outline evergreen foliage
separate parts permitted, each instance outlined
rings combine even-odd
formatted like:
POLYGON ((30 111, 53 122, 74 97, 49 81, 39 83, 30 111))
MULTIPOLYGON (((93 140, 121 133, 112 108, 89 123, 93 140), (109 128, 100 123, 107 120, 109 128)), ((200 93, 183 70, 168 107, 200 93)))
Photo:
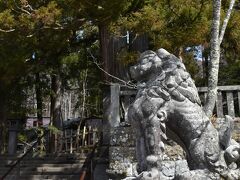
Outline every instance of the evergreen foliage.
MULTIPOLYGON (((104 64, 100 50, 103 42, 99 33, 100 26, 106 26, 110 31, 112 36, 122 36, 127 31, 137 36, 144 34, 149 37, 150 44, 149 48, 155 50, 160 47, 164 48, 178 56, 182 56, 187 69, 200 84, 205 84, 203 79, 197 78, 198 68, 192 54, 184 54, 184 48, 194 46, 203 45, 205 49, 205 58, 208 59, 209 54, 210 28, 212 16, 212 3, 208 0, 193 1, 189 0, 134 0, 128 1, 106 0, 102 1, 92 0, 38 0, 9 0, 0 2, 0 124, 0 128, 6 126, 6 118, 23 116, 32 111, 25 103, 27 92, 34 87, 41 89, 42 97, 48 99, 55 93, 51 87, 51 76, 60 76, 62 91, 77 89, 78 93, 78 101, 77 106, 81 107, 84 99, 86 107, 83 113, 85 117, 93 115, 102 116, 101 108, 102 96, 101 84, 103 84, 102 73, 95 63, 104 64), (35 78, 36 74, 40 74, 40 81, 36 82, 35 78)), ((239 84, 238 76, 240 56, 240 13, 236 9, 229 22, 223 42, 221 46, 222 50, 221 59, 225 61, 228 66, 220 69, 220 84, 224 85, 233 84, 239 84)), ((119 51, 113 63, 119 62, 126 66, 136 61, 139 52, 131 52, 127 46, 119 51)), ((222 16, 226 13, 228 6, 228 1, 223 1, 222 16)))

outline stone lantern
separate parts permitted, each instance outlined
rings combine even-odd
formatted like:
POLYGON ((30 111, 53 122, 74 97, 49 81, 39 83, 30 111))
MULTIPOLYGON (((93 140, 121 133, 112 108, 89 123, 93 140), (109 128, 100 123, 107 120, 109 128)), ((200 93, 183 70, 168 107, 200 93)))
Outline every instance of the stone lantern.
POLYGON ((9 133, 8 146, 8 153, 9 155, 13 155, 16 154, 17 146, 17 135, 20 128, 20 126, 22 121, 19 119, 8 119, 8 123, 9 129, 8 128, 9 133))

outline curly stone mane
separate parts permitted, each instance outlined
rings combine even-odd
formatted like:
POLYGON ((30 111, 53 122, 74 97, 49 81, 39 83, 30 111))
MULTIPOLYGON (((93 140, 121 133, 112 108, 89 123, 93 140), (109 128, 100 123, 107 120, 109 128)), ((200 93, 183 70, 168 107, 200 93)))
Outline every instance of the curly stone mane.
POLYGON ((138 81, 138 90, 136 98, 130 107, 128 113, 129 118, 136 133, 137 139, 137 157, 139 164, 139 171, 149 172, 145 179, 149 176, 153 179, 153 177, 159 177, 159 170, 161 167, 161 155, 164 148, 164 141, 166 138, 166 130, 174 134, 175 140, 186 150, 189 168, 193 170, 200 169, 206 169, 212 172, 221 174, 222 175, 229 171, 228 164, 238 160, 235 159, 230 162, 225 159, 227 147, 230 147, 230 141, 234 144, 234 148, 228 154, 239 152, 239 145, 231 140, 231 135, 226 141, 221 142, 222 136, 226 136, 226 133, 221 134, 215 129, 202 109, 197 89, 190 75, 187 71, 183 63, 176 57, 163 49, 159 49, 157 52, 149 51, 142 53, 137 64, 131 67, 130 72, 132 78, 138 81))

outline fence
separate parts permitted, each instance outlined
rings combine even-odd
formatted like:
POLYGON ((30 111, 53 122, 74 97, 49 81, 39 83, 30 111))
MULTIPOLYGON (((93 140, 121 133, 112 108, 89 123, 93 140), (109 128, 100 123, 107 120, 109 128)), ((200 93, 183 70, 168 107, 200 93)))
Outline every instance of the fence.
MULTIPOLYGON (((71 153, 76 152, 87 153, 97 142, 102 140, 102 131, 101 127, 104 125, 93 126, 90 124, 85 124, 79 131, 75 128, 76 129, 66 129, 62 131, 60 136, 58 136, 57 141, 57 150, 60 152, 69 152, 71 153)), ((126 115, 127 110, 130 104, 134 101, 136 94, 136 90, 128 89, 126 87, 122 87, 118 84, 113 84, 110 89, 111 93, 110 99, 108 119, 111 127, 117 127, 121 121, 125 121, 127 119, 126 115)), ((228 114, 229 115, 236 118, 240 117, 240 86, 219 86, 218 89, 216 104, 214 112, 218 118, 221 118, 228 114)), ((200 98, 203 105, 206 100, 207 91, 207 87, 199 87, 198 89, 200 98)))
POLYGON ((60 147, 59 146, 58 151, 62 151, 71 153, 76 152, 85 154, 89 153, 94 146, 97 142, 101 141, 101 131, 97 128, 96 128, 89 126, 84 126, 83 129, 82 128, 78 134, 77 130, 71 129, 64 130, 62 136, 58 139, 59 143, 58 143, 60 147))
MULTIPOLYGON (((225 116, 223 115, 229 115, 233 117, 240 117, 240 86, 236 85, 237 86, 218 86, 218 88, 216 104, 214 111, 214 112, 218 118, 221 118, 225 116)), ((199 95, 203 103, 203 105, 206 100, 207 92, 207 87, 198 87, 199 95)))
MULTIPOLYGON (((216 114, 217 118, 221 118, 225 115, 229 115, 235 118, 240 117, 240 86, 236 85, 237 86, 218 86, 218 90, 216 104, 214 110, 214 114, 216 114)), ((123 87, 121 87, 117 84, 113 84, 111 87, 110 108, 109 112, 111 112, 110 119, 111 125, 112 127, 116 127, 121 121, 121 119, 126 119, 126 112, 128 108, 128 107, 133 101, 136 94, 136 90, 130 90, 123 87)), ((205 104, 207 93, 207 87, 199 87, 198 89, 199 95, 203 105, 205 104)))

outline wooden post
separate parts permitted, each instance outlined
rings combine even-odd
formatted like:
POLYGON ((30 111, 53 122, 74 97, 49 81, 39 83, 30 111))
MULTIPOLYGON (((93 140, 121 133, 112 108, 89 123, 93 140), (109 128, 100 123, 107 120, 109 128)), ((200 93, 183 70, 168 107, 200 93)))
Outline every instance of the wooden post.
POLYGON ((207 97, 207 92, 204 92, 204 105, 206 103, 207 97))
POLYGON ((95 145, 96 141, 96 134, 97 132, 95 127, 93 130, 93 145, 95 145))
POLYGON ((58 144, 61 146, 56 150, 59 152, 63 151, 64 143, 63 139, 64 141, 64 135, 62 131, 61 131, 59 135, 59 137, 58 142, 59 140, 58 144))
POLYGON ((72 153, 73 149, 72 145, 73 147, 73 136, 72 138, 73 134, 73 130, 71 128, 70 135, 70 153, 72 153))
POLYGON ((217 113, 217 117, 220 118, 224 117, 223 112, 223 108, 222 97, 222 93, 220 90, 217 94, 216 107, 217 113))
POLYGON ((68 119, 67 114, 67 104, 68 100, 67 102, 68 96, 67 98, 67 94, 65 91, 64 96, 63 102, 64 100, 64 107, 63 105, 64 109, 64 116, 63 120, 67 120, 68 119))
POLYGON ((119 97, 120 93, 120 85, 118 84, 112 84, 111 86, 111 90, 110 111, 109 110, 110 116, 109 120, 110 122, 111 128, 116 127, 119 125, 120 121, 120 111, 119 113, 120 107, 119 97))
POLYGON ((228 115, 233 116, 231 117, 235 117, 234 102, 233 97, 233 93, 231 92, 227 92, 227 101, 228 111, 228 115))
POLYGON ((72 101, 71 102, 72 97, 71 95, 72 95, 70 91, 68 98, 69 96, 68 107, 68 118, 71 118, 72 116, 72 111, 71 107, 72 101))
POLYGON ((85 142, 86 130, 86 126, 84 126, 83 131, 83 139, 82 137, 83 146, 85 146, 85 142))
POLYGON ((80 140, 79 145, 79 149, 82 149, 80 148, 82 145, 82 140, 83 132, 84 131, 80 130, 79 137, 79 142, 80 140))
POLYGON ((65 151, 69 150, 68 149, 67 135, 67 130, 64 130, 64 134, 65 146, 65 151))
POLYGON ((88 138, 87 142, 88 140, 87 145, 90 146, 91 144, 91 133, 92 135, 91 129, 92 131, 91 126, 89 126, 88 129, 88 138))
POLYGON ((240 92, 238 90, 238 100, 239 112, 240 114, 240 92))

